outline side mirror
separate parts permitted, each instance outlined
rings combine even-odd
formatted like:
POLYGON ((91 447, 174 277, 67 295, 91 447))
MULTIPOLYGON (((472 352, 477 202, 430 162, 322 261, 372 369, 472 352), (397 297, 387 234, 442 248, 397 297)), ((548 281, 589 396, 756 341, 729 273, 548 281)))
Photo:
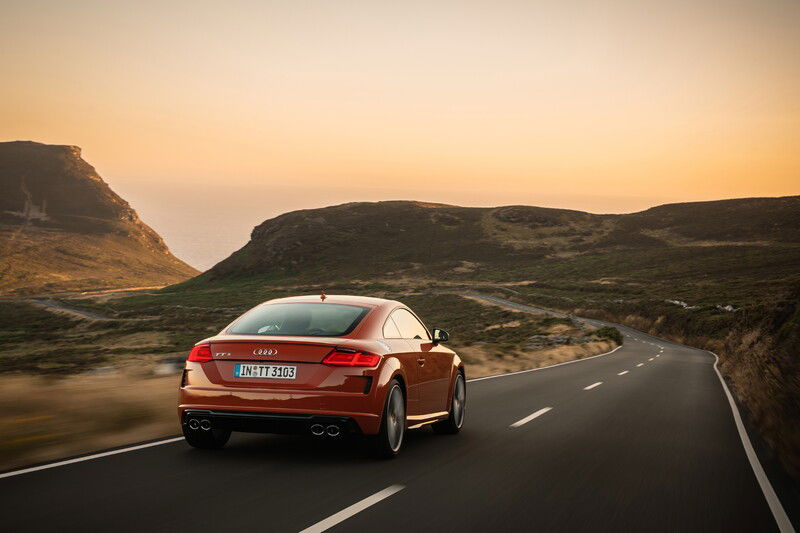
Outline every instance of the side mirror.
POLYGON ((436 344, 446 342, 449 340, 449 335, 446 331, 442 329, 434 328, 432 333, 433 339, 433 343, 436 344))

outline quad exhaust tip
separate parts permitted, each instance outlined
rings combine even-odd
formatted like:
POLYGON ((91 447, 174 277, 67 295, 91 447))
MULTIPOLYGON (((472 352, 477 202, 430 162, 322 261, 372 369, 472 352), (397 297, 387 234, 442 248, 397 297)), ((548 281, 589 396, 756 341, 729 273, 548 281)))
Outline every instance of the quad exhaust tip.
POLYGON ((310 428, 311 433, 316 436, 320 436, 324 434, 325 432, 325 427, 320 424, 313 424, 310 428))
POLYGON ((332 437, 335 437, 340 435, 340 428, 336 425, 329 425, 326 430, 327 434, 332 437))
POLYGON ((211 423, 208 419, 203 419, 200 423, 200 428, 205 431, 207 431, 211 429, 211 423))
POLYGON ((196 419, 190 419, 188 422, 188 427, 193 430, 197 430, 200 426, 200 422, 196 419))

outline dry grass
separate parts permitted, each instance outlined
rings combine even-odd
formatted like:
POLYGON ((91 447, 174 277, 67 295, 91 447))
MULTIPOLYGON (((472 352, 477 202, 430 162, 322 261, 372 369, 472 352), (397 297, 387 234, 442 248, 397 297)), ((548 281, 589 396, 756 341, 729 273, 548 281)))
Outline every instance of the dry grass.
POLYGON ((83 375, 54 380, 41 377, 7 376, 0 378, 0 469, 12 468, 179 433, 176 411, 179 376, 152 377, 117 375, 83 375))
POLYGON ((495 346, 483 345, 478 345, 454 347, 465 362, 468 378, 480 377, 542 367, 577 359, 581 359, 607 352, 615 347, 614 343, 607 341, 601 341, 575 345, 565 345, 532 351, 502 350, 495 346))

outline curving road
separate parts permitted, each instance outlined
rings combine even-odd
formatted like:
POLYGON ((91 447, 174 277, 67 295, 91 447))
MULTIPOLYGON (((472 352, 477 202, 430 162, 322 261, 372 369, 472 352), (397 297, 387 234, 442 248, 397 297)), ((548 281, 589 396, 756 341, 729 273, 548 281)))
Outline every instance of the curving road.
POLYGON ((88 311, 72 308, 49 298, 36 298, 29 300, 30 303, 44 308, 51 309, 70 315, 76 318, 104 321, 110 321, 114 319, 95 313, 88 311))
MULTIPOLYGON (((468 412, 465 430, 458 436, 438 436, 427 430, 411 433, 400 457, 392 461, 367 460, 357 443, 319 441, 298 437, 235 434, 225 450, 198 451, 175 439, 44 469, 0 475, 0 509, 6 531, 302 531, 447 531, 793 531, 778 503, 765 493, 750 462, 710 354, 623 328, 625 344, 613 353, 555 367, 471 381, 468 390, 468 412)), ((512 304, 520 310, 536 312, 534 308, 512 304)))

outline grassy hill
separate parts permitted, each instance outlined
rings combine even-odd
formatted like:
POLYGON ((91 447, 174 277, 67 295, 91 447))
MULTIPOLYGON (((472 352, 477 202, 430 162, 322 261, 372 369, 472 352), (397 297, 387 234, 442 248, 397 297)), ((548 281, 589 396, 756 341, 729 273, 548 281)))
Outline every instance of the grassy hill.
POLYGON ((657 295, 666 299, 687 299, 739 305, 758 294, 777 294, 792 282, 800 282, 800 197, 746 199, 664 205, 630 215, 598 215, 576 211, 520 206, 492 208, 469 208, 417 202, 358 203, 287 213, 256 226, 249 244, 189 283, 193 285, 242 278, 262 278, 266 280, 324 282, 355 279, 370 280, 434 279, 449 282, 526 282, 567 291, 657 295))
POLYGON ((0 183, 3 193, 0 200, 0 294, 175 284, 194 275, 198 272, 172 255, 159 235, 140 220, 128 203, 112 191, 90 165, 81 158, 80 148, 73 146, 58 146, 29 142, 0 142, 0 183))

